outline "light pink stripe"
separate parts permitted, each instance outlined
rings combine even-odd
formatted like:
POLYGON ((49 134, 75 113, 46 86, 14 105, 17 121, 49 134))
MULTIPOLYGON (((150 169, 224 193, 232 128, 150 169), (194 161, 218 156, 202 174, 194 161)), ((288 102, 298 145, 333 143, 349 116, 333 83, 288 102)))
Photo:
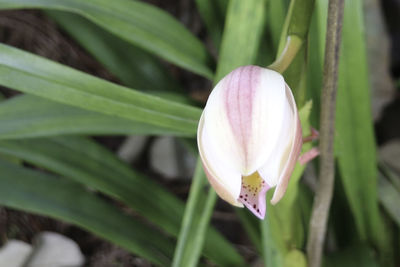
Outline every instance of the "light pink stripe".
POLYGON ((261 68, 256 66, 244 66, 236 69, 228 75, 224 85, 225 91, 225 106, 229 122, 237 143, 243 148, 243 153, 246 167, 248 163, 248 141, 250 140, 252 132, 252 117, 253 99, 255 95, 256 86, 258 85, 261 68))

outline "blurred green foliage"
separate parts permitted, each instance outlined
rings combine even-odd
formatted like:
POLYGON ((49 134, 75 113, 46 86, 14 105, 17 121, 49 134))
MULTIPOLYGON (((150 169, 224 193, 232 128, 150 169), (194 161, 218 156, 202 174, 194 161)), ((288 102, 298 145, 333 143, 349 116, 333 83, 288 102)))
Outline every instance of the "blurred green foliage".
MULTIPOLYGON (((109 82, 4 44, 0 44, 0 85, 25 93, 9 99, 2 99, 0 106, 0 205, 45 215, 77 225, 159 266, 194 266, 206 264, 204 257, 218 266, 242 266, 249 265, 234 245, 208 224, 217 198, 213 190, 203 190, 207 184, 198 162, 187 204, 183 202, 164 188, 120 161, 116 155, 87 137, 98 135, 164 135, 190 138, 189 142, 194 140, 201 109, 195 106, 182 85, 170 71, 165 61, 204 77, 214 84, 236 67, 251 64, 267 66, 282 53, 289 37, 297 37, 302 45, 284 75, 296 98, 305 136, 309 135, 311 124, 318 129, 328 0, 290 0, 281 1, 247 0, 196 0, 196 5, 212 45, 212 51, 180 22, 162 9, 140 1, 120 0, 52 0, 0 0, 0 9, 15 9, 30 8, 41 9, 117 78, 123 85, 109 82), (144 219, 133 217, 98 196, 96 191, 122 202, 144 219), (46 171, 25 167, 23 161, 46 171)), ((399 260, 394 250, 400 223, 399 202, 400 192, 392 173, 383 167, 379 170, 371 112, 364 25, 363 0, 346 1, 340 62, 336 118, 335 154, 337 165, 337 183, 328 230, 329 245, 324 258, 324 266, 394 266, 399 260), (349 207, 338 214, 336 207, 349 207)), ((297 164, 285 197, 276 207, 268 204, 266 220, 260 222, 246 211, 237 209, 236 214, 254 247, 266 266, 308 266, 304 253, 314 190, 301 180, 305 167, 297 164)), ((318 160, 309 164, 311 170, 318 169, 318 160)), ((309 143, 303 146, 303 153, 316 144, 309 143)))

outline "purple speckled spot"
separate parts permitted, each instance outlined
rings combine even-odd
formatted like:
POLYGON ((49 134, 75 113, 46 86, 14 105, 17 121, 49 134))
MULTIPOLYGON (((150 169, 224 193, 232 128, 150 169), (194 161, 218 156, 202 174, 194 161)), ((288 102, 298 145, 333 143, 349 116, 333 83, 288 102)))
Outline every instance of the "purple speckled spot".
POLYGON ((250 185, 245 183, 245 180, 242 180, 242 186, 238 201, 245 205, 250 211, 260 219, 264 219, 266 210, 266 193, 270 188, 266 182, 260 179, 259 183, 250 185))

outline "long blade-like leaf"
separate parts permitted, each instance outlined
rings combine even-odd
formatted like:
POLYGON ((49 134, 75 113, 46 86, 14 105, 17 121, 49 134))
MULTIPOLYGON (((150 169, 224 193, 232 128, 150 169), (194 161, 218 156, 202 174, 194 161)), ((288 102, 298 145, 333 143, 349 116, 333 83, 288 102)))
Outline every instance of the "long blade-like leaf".
POLYGON ((338 266, 345 267, 361 266, 366 267, 375 267, 382 266, 377 263, 375 257, 374 259, 374 254, 373 249, 369 247, 365 244, 355 244, 345 249, 331 255, 325 258, 322 267, 334 267, 338 266))
POLYGON ((173 80, 159 60, 145 51, 119 38, 86 19, 81 16, 66 12, 52 10, 45 13, 54 20, 64 29, 90 53, 112 73, 122 81, 126 85, 133 88, 138 88, 142 90, 177 90, 179 87, 176 81, 173 80))
POLYGON ((199 159, 193 179, 188 201, 186 206, 178 241, 175 251, 172 266, 175 267, 183 266, 191 267, 197 266, 197 263, 204 240, 204 234, 206 231, 216 200, 216 193, 202 194, 203 189, 207 182, 199 159))
POLYGON ((220 46, 222 33, 226 10, 226 4, 222 5, 221 2, 227 3, 227 0, 222 0, 217 1, 213 0, 196 0, 196 4, 199 12, 207 28, 207 30, 213 41, 215 47, 218 52, 220 46))
POLYGON ((17 139, 26 138, 76 134, 91 135, 163 135, 186 136, 180 131, 176 131, 161 127, 104 114, 99 113, 51 101, 38 97, 30 95, 21 95, 0 103, 0 139, 17 139))
POLYGON ((90 193, 77 183, 73 182, 36 171, 26 169, 13 164, 4 162, 0 158, 0 204, 5 206, 52 217, 58 219, 75 224, 119 245, 124 248, 159 265, 165 266, 169 264, 173 247, 173 243, 161 234, 145 225, 128 217, 114 207, 98 197, 90 193))
MULTIPOLYGON (((184 207, 183 203, 174 196, 149 179, 134 172, 127 166, 120 161, 110 152, 94 142, 80 137, 60 137, 56 138, 7 141, 0 141, 0 154, 16 157, 76 181, 94 189, 114 197, 124 202, 136 212, 173 236, 177 236, 179 232, 179 227, 184 207)), ((233 248, 218 232, 211 228, 204 236, 206 245, 203 254, 221 266, 238 266, 241 261, 239 254, 233 248)))
POLYGON ((166 12, 151 5, 140 1, 120 0, 115 0, 111 1, 105 0, 37 0, 33 1, 29 0, 0 0, 0 9, 31 8, 53 9, 73 12, 83 16, 116 35, 125 40, 135 44, 150 52, 162 57, 167 60, 182 67, 209 78, 212 78, 212 72, 208 66, 210 58, 203 44, 185 28, 179 22, 166 12))
POLYGON ((179 212, 176 208, 180 204, 176 198, 172 197, 157 185, 133 172, 125 165, 120 162, 109 152, 100 146, 87 139, 79 137, 57 137, 59 138, 34 139, 10 141, 0 141, 0 152, 7 155, 11 155, 36 165, 77 181, 111 196, 115 197, 124 202, 147 217, 150 217, 152 221, 159 222, 167 232, 174 232, 176 228, 171 221, 173 222, 175 217, 179 216, 179 212), (158 200, 161 200, 162 206, 158 200))
POLYGON ((200 110, 196 108, 166 100, 126 88, 106 81, 29 53, 4 45, 0 45, 0 84, 4 86, 63 103, 106 114, 164 127, 194 134, 196 131, 200 110))
POLYGON ((269 28, 272 41, 274 49, 278 50, 279 43, 281 37, 287 11, 289 5, 289 1, 287 0, 283 0, 281 1, 268 1, 267 4, 267 14, 268 28, 269 28))
POLYGON ((339 72, 339 77, 337 101, 336 124, 337 133, 335 141, 335 148, 338 159, 340 174, 351 209, 355 217, 355 221, 361 238, 367 238, 381 248, 385 239, 385 235, 378 207, 377 180, 377 169, 376 148, 370 102, 370 95, 365 42, 364 38, 363 13, 362 0, 346 2, 344 17, 342 51, 339 72), (356 75, 351 75, 351 70, 358 70, 356 75))
POLYGON ((216 75, 213 82, 216 83, 231 71, 237 67, 254 63, 259 46, 263 23, 265 20, 265 6, 266 1, 262 0, 256 1, 251 0, 245 1, 238 1, 234 0, 229 3, 222 40, 218 65, 216 75))

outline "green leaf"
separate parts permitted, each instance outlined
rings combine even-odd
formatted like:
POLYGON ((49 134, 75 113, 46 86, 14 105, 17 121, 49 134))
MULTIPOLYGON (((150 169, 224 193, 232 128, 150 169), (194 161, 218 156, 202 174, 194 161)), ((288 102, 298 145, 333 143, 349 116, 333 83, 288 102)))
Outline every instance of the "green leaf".
POLYGON ((59 64, 23 51, 1 44, 0 49, 0 84, 20 91, 85 109, 129 119, 184 132, 188 134, 195 134, 200 113, 199 109, 189 106, 180 104, 136 91, 106 81, 59 64))
POLYGON ((370 102, 370 95, 364 34, 362 0, 357 1, 347 1, 345 7, 341 53, 340 59, 338 89, 337 98, 335 151, 338 161, 340 174, 349 203, 354 216, 358 231, 361 239, 368 239, 381 247, 384 238, 383 227, 378 208, 377 181, 377 167, 376 148, 370 102), (351 75, 351 70, 357 70, 356 75, 351 75))
POLYGON ((287 32, 287 36, 294 35, 299 36, 302 40, 306 40, 309 29, 314 8, 314 4, 315 0, 292 0, 289 9, 290 16, 289 17, 287 32))
POLYGON ((235 209, 235 212, 247 234, 247 235, 251 242, 254 246, 260 255, 263 251, 262 246, 261 233, 259 225, 259 219, 245 209, 235 209))
POLYGON ((36 171, 31 170, 9 163, 4 162, 0 158, 0 204, 9 207, 48 216, 68 222, 77 225, 134 253, 158 265, 167 266, 170 262, 170 256, 172 252, 173 243, 161 234, 136 220, 125 215, 120 211, 100 198, 92 194, 81 186, 73 182, 36 171))
POLYGON ((156 184, 132 171, 125 165, 116 159, 114 155, 91 140, 79 137, 55 137, 57 138, 34 139, 7 141, 0 141, 0 153, 17 157, 37 166, 41 167, 81 183, 89 187, 109 195, 122 201, 141 214, 153 222, 162 225, 165 232, 174 233, 178 230, 174 224, 175 218, 180 216, 178 208, 182 207, 181 203, 156 184), (154 198, 153 194, 158 197, 154 198))
POLYGON ((337 267, 335 266, 348 267, 360 266, 367 267, 376 267, 380 266, 376 261, 374 257, 374 251, 370 248, 364 244, 355 244, 339 252, 332 254, 325 258, 323 263, 323 267, 337 267))
MULTIPOLYGON (((173 236, 178 235, 184 207, 183 203, 170 193, 151 180, 136 173, 116 158, 114 154, 88 139, 77 137, 58 137, 54 138, 8 141, 0 141, 0 153, 4 155, 18 157, 28 162, 67 177, 94 189, 109 195, 125 203, 142 216, 173 236)), ((241 259, 239 255, 234 249, 218 232, 211 228, 205 235, 205 242, 204 254, 219 265, 226 266, 237 266, 241 259)))
MULTIPOLYGON (((217 51, 218 51, 220 46, 223 29, 224 22, 226 10, 226 5, 220 5, 221 1, 209 0, 196 0, 196 4, 199 12, 207 28, 207 30, 212 40, 217 51)), ((223 0, 224 2, 228 2, 227 0, 223 0)))
POLYGON ((199 158, 192 183, 189 196, 185 210, 178 241, 175 251, 172 266, 176 267, 180 266, 191 267, 197 266, 201 250, 203 246, 204 237, 216 200, 216 195, 214 192, 207 194, 203 194, 207 181, 203 171, 200 159, 199 158))
POLYGON ((159 60, 144 50, 133 45, 104 30, 95 24, 81 16, 66 12, 52 10, 44 13, 55 21, 77 41, 81 45, 112 73, 121 80, 124 84, 133 88, 139 88, 145 90, 165 90, 170 91, 179 89, 179 85, 167 72, 159 60))
POLYGON ((249 0, 245 1, 237 0, 231 0, 228 5, 228 9, 222 41, 216 75, 214 79, 214 84, 234 69, 240 66, 253 64, 256 58, 265 18, 265 0, 249 0))
POLYGON ((322 74, 324 55, 324 51, 326 22, 327 18, 326 16, 327 8, 322 6, 322 1, 317 1, 315 4, 315 12, 313 13, 309 36, 307 49, 306 51, 308 56, 307 73, 307 80, 306 84, 307 92, 307 98, 312 99, 315 111, 319 111, 311 113, 311 122, 313 126, 319 129, 320 113, 320 105, 322 82, 322 74))
POLYGON ((179 22, 166 12, 153 6, 140 1, 120 0, 88 0, 84 1, 76 0, 0 0, 0 9, 33 8, 51 9, 67 11, 79 14, 90 20, 119 37, 163 58, 179 66, 204 76, 208 78, 212 78, 212 72, 209 67, 210 58, 203 44, 179 22))
MULTIPOLYGON (((262 247, 262 254, 264 266, 274 266, 278 267, 283 266, 283 259, 284 255, 287 251, 285 245, 280 237, 279 224, 276 224, 277 220, 273 220, 275 215, 276 217, 275 210, 269 210, 270 205, 271 204, 267 203, 267 207, 268 213, 263 221, 260 222, 261 235, 262 247)), ((267 199, 271 199, 272 195, 270 190, 267 194, 267 199)))
POLYGON ((91 135, 164 135, 187 136, 180 131, 176 131, 161 127, 117 117, 111 115, 107 115, 51 101, 38 97, 30 95, 21 95, 2 102, 0 105, 0 139, 17 139, 26 138, 76 134, 91 135))
POLYGON ((279 44, 282 33, 286 15, 289 5, 289 0, 283 0, 279 1, 268 1, 267 4, 267 10, 268 16, 267 14, 268 25, 267 25, 270 31, 270 33, 274 49, 274 51, 279 49, 278 48, 279 44))

